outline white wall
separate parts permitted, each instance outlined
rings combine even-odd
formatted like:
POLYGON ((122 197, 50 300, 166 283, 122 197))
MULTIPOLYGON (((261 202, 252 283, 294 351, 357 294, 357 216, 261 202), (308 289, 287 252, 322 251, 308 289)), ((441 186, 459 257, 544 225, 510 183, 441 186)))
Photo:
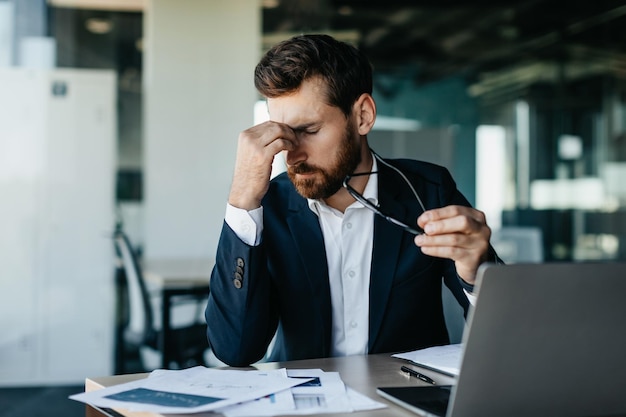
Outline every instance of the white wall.
POLYGON ((80 384, 87 375, 107 375, 113 373, 112 358, 114 310, 113 278, 114 274, 112 231, 114 223, 114 167, 116 119, 115 108, 115 73, 102 70, 56 70, 50 71, 16 68, 0 70, 0 220, 0 386, 63 384, 80 384))
POLYGON ((211 257, 215 253, 233 170, 238 133, 253 124, 253 107, 257 97, 253 84, 253 71, 260 55, 261 33, 260 7, 257 0, 151 0, 145 13, 144 108, 145 242, 145 257, 150 258, 177 257, 211 257))

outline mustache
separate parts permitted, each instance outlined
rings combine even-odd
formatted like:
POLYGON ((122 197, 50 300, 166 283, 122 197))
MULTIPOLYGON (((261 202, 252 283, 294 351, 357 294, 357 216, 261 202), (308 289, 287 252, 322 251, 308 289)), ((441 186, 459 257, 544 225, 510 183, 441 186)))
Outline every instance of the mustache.
POLYGON ((293 174, 308 174, 317 172, 321 172, 321 170, 317 167, 310 165, 306 163, 301 163, 295 166, 291 166, 287 169, 293 174))

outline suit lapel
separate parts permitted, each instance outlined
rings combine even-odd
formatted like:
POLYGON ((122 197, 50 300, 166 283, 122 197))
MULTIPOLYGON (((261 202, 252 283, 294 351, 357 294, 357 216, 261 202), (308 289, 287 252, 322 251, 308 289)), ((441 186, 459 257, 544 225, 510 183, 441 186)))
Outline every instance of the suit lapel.
MULTIPOLYGON (((404 231, 400 228, 388 222, 379 216, 375 216, 374 225, 374 240, 370 281, 370 300, 369 349, 371 350, 378 335, 386 308, 400 252, 402 239, 404 231)), ((396 198, 399 192, 398 182, 390 181, 390 175, 394 174, 386 167, 379 163, 378 193, 379 205, 387 214, 400 219, 404 218, 406 209, 396 198)))
POLYGON ((317 216, 310 210, 306 201, 294 191, 291 195, 289 206, 290 216, 286 219, 290 230, 297 254, 305 267, 306 277, 318 302, 320 308, 323 344, 325 350, 324 355, 328 355, 330 351, 332 324, 332 314, 329 279, 324 242, 322 233, 317 216))

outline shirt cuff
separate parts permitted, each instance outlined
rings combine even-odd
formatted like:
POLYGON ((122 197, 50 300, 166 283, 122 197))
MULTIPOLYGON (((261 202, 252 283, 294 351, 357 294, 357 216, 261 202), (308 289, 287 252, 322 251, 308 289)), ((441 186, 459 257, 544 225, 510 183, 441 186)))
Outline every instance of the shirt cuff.
POLYGON ((463 289, 463 290, 469 302, 472 306, 475 306, 477 298, 477 295, 471 292, 470 292, 464 288, 463 289))
POLYGON ((457 278, 459 281, 463 290, 467 297, 471 305, 475 305, 476 300, 477 296, 474 292, 474 285, 470 284, 465 281, 457 274, 457 278))
POLYGON ((250 246, 256 246, 260 244, 263 227, 263 209, 262 207, 249 211, 235 207, 227 203, 225 218, 226 223, 243 242, 250 246))

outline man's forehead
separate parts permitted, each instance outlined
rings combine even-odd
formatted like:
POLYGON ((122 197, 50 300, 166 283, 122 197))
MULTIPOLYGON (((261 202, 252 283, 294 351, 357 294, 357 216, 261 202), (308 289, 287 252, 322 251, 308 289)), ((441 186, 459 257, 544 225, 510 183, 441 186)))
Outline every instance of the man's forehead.
POLYGON ((300 126, 318 123, 331 117, 336 112, 341 110, 326 103, 325 98, 309 90, 300 90, 295 93, 274 98, 267 98, 268 112, 271 120, 287 124, 294 128, 300 126))

